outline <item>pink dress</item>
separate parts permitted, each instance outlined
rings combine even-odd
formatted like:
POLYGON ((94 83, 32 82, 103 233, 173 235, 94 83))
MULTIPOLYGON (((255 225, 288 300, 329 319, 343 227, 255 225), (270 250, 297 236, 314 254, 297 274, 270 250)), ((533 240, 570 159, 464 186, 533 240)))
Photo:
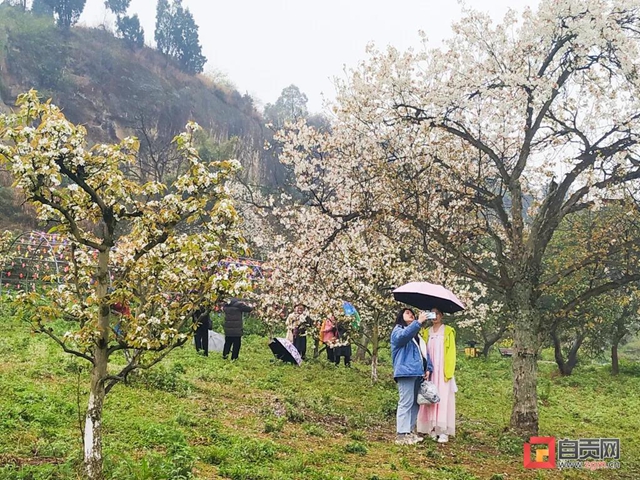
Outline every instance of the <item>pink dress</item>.
POLYGON ((440 402, 436 404, 426 405, 421 405, 419 410, 417 422, 417 430, 421 433, 429 433, 433 430, 437 434, 455 435, 455 395, 457 388, 454 377, 445 382, 444 375, 444 336, 445 326, 441 325, 437 333, 434 333, 433 327, 429 327, 429 334, 427 348, 434 369, 430 380, 436 384, 440 398, 440 402))

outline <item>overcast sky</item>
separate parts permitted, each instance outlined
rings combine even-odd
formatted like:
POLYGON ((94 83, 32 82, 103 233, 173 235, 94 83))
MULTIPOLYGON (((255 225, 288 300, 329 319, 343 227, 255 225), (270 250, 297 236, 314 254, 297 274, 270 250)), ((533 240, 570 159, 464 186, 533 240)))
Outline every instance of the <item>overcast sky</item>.
MULTIPOLYGON (((236 0, 228 1, 196 0, 183 0, 183 4, 190 9, 198 25, 203 52, 208 59, 204 70, 222 72, 243 94, 247 92, 261 104, 274 102, 286 86, 294 83, 309 97, 309 111, 317 112, 322 110, 323 96, 331 100, 334 95, 333 78, 344 75, 344 69, 353 67, 366 58, 365 47, 370 41, 381 47, 392 45, 401 49, 420 45, 418 31, 424 30, 434 47, 451 35, 451 24, 460 17, 462 7, 455 0, 397 0, 393 2, 381 0, 326 0, 322 1, 298 0, 236 0)), ((509 7, 520 11, 526 6, 536 7, 539 0, 466 0, 466 5, 491 14, 495 21, 500 21, 509 7)), ((145 31, 146 43, 152 46, 155 21, 156 0, 132 0, 129 14, 138 13, 145 31)), ((106 13, 103 0, 88 0, 80 22, 93 27, 112 20, 106 13)))

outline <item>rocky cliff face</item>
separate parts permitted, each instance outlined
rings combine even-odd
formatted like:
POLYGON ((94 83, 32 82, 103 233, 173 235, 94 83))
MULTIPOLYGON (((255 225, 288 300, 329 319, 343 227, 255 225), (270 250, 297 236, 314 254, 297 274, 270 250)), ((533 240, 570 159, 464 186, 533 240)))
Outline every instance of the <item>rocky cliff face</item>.
MULTIPOLYGON (((141 157, 160 157, 170 150, 168 146, 174 136, 181 132, 188 121, 197 121, 207 133, 207 151, 237 158, 242 163, 247 180, 252 183, 270 187, 281 183, 284 176, 283 169, 272 154, 264 150, 264 144, 271 136, 251 97, 226 86, 217 84, 207 77, 183 74, 168 58, 149 48, 133 51, 109 32, 101 29, 74 28, 66 32, 55 27, 52 19, 38 17, 0 3, 0 113, 10 111, 18 95, 33 88, 62 108, 71 122, 82 124, 87 128, 90 143, 114 143, 129 135, 137 136, 141 142, 141 157), (216 142, 224 147, 216 150, 216 142)), ((11 177, 0 170, 0 228, 26 229, 34 227, 33 215, 11 187, 11 177)), ((158 174, 153 165, 149 169, 151 176, 158 174)))
POLYGON ((264 148, 264 143, 269 134, 260 115, 254 107, 252 98, 214 83, 205 76, 189 76, 180 71, 166 58, 148 47, 134 52, 109 32, 99 29, 73 28, 68 33, 57 29, 51 21, 0 5, 0 110, 9 110, 18 94, 33 88, 63 108, 69 120, 86 125, 91 142, 115 142, 127 135, 138 135, 142 144, 156 142, 166 144, 191 120, 198 122, 215 142, 224 142, 233 137, 238 137, 235 155, 244 166, 251 182, 266 185, 276 184, 281 173, 278 163, 264 148))

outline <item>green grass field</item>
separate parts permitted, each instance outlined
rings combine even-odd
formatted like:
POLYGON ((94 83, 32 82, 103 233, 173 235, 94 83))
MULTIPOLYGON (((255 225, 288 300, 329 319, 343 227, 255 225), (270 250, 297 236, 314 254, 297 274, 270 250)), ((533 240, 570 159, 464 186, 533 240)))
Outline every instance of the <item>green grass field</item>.
MULTIPOLYGON (((207 359, 186 347, 174 352, 164 364, 135 378, 130 385, 118 385, 107 398, 104 416, 106 471, 110 479, 318 479, 443 479, 460 480, 483 479, 640 478, 640 364, 623 363, 621 376, 612 379, 606 366, 577 367, 575 375, 564 378, 556 376, 553 363, 540 363, 540 435, 564 438, 612 437, 621 439, 621 469, 590 473, 576 470, 528 471, 522 467, 522 441, 504 429, 510 417, 510 359, 458 359, 457 385, 458 436, 445 446, 431 442, 404 448, 394 445, 396 393, 387 351, 383 353, 380 384, 371 386, 368 366, 359 364, 350 369, 334 367, 322 359, 308 361, 300 368, 273 362, 265 338, 253 335, 244 338, 240 361, 230 363, 215 353, 207 359)), ((78 397, 84 409, 87 396, 87 366, 63 353, 50 340, 29 333, 29 326, 2 310, 0 344, 0 479, 81 479, 78 397)))

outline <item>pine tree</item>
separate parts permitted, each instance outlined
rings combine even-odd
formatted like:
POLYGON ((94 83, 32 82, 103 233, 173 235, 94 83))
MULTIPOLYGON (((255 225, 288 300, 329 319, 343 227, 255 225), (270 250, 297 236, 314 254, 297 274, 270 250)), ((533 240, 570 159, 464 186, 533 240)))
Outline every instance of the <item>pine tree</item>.
POLYGON ((67 29, 76 24, 80 17, 85 7, 86 0, 43 0, 45 4, 53 10, 58 26, 67 29))
POLYGON ((175 39, 178 46, 178 52, 176 57, 180 64, 183 71, 194 74, 201 73, 207 60, 203 53, 199 42, 198 27, 189 9, 184 9, 180 6, 177 10, 177 20, 176 24, 180 27, 175 39))
POLYGON ((125 15, 130 5, 131 0, 105 0, 104 5, 116 15, 116 20, 117 36, 124 39, 128 46, 133 49, 144 47, 144 31, 140 24, 139 18, 136 13, 132 16, 125 15))
POLYGON ((140 24, 140 23, 137 13, 132 16, 127 16, 117 18, 117 27, 119 35, 123 38, 129 47, 133 49, 144 47, 144 31, 140 24))
POLYGON ((105 0, 104 5, 110 10, 119 18, 124 15, 129 7, 131 0, 105 0))
POLYGON ((33 0, 32 6, 30 11, 35 15, 46 17, 53 17, 54 12, 51 6, 44 0, 33 0))
POLYGON ((202 72, 206 59, 202 52, 201 46, 199 42, 198 27, 190 11, 182 6, 181 0, 174 0, 170 3, 166 0, 158 0, 156 20, 155 38, 158 50, 162 53, 177 60, 182 70, 193 74, 202 72))
POLYGON ((266 104, 264 111, 265 118, 277 129, 283 128, 286 121, 294 122, 299 119, 308 117, 308 110, 307 106, 308 98, 297 86, 292 84, 282 90, 281 95, 274 104, 266 104))
POLYGON ((171 55, 170 46, 171 48, 171 29, 172 17, 168 0, 158 0, 156 12, 156 26, 154 34, 154 38, 156 42, 157 48, 160 52, 166 55, 171 55))

